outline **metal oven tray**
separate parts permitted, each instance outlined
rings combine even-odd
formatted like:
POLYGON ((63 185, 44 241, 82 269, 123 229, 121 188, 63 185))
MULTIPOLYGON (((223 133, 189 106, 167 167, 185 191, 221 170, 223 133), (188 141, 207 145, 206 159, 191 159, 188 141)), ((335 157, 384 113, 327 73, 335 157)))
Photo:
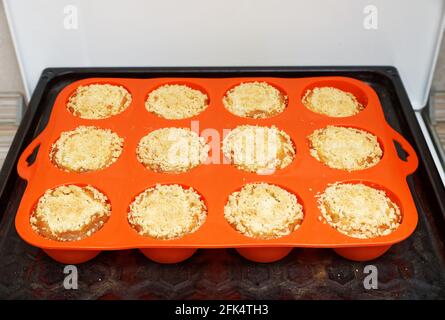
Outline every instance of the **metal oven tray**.
POLYGON ((418 298, 445 298, 445 254, 444 245, 445 233, 444 212, 445 191, 438 174, 396 69, 389 67, 245 67, 221 68, 54 68, 44 70, 12 145, 0 175, 0 298, 51 299, 141 298, 148 299, 293 299, 302 298, 349 299, 372 298, 403 299, 418 298), (14 225, 14 218, 26 185, 25 181, 19 178, 15 170, 19 156, 24 149, 46 126, 55 98, 64 87, 77 80, 92 77, 128 78, 183 77, 298 77, 341 76, 352 77, 368 83, 378 94, 386 119, 390 125, 404 136, 415 148, 420 161, 418 170, 408 178, 408 183, 419 213, 419 223, 413 235, 405 241, 393 247, 381 258, 363 263, 345 260, 328 249, 296 249, 284 259, 274 263, 259 264, 244 259, 232 249, 212 249, 200 251, 187 261, 171 265, 162 265, 148 260, 137 250, 104 252, 94 259, 78 266, 79 278, 79 290, 65 290, 63 286, 63 265, 53 261, 40 250, 27 244, 18 237, 14 225), (379 287, 375 290, 365 290, 363 283, 365 265, 374 264, 378 270, 379 287))

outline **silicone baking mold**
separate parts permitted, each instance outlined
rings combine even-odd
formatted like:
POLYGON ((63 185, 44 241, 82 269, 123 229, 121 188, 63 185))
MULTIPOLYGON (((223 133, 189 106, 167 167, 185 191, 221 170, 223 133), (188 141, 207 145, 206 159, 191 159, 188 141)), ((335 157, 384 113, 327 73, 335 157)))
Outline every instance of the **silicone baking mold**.
POLYGON ((80 263, 93 258, 103 250, 139 249, 150 259, 164 263, 175 263, 188 258, 199 248, 236 248, 245 258, 259 262, 270 262, 283 258, 295 247, 332 248, 340 255, 348 259, 362 261, 373 259, 385 253, 392 245, 405 239, 414 231, 417 223, 417 212, 406 179, 417 168, 418 160, 414 150, 406 140, 386 122, 378 97, 373 89, 362 81, 343 77, 291 78, 246 77, 242 78, 156 78, 150 79, 90 78, 77 81, 65 87, 57 97, 47 126, 22 153, 17 166, 19 175, 28 182, 16 216, 16 227, 20 236, 31 245, 42 248, 49 256, 62 263, 80 263), (335 182, 363 183, 383 190, 400 207, 403 217, 400 227, 389 235, 371 239, 357 239, 343 235, 321 220, 316 195, 335 182), (46 190, 64 184, 92 185, 109 197, 112 209, 110 219, 101 229, 90 237, 75 242, 58 242, 41 237, 31 229, 29 218, 38 200, 46 190), (287 236, 269 240, 249 238, 237 232, 224 219, 223 209, 230 194, 249 182, 265 182, 277 185, 296 194, 303 207, 304 219, 299 229, 287 236), (196 232, 175 240, 159 240, 141 236, 132 229, 127 220, 128 207, 136 195, 157 183, 190 186, 200 193, 208 208, 208 215, 205 223, 196 232), (223 162, 223 156, 219 149, 225 132, 243 124, 278 127, 289 134, 295 146, 296 154, 294 161, 285 168, 268 175, 245 172, 223 162), (175 174, 157 173, 145 168, 136 158, 136 147, 142 137, 152 131, 164 127, 185 127, 197 131, 213 145, 218 147, 219 154, 211 154, 210 158, 220 160, 199 166, 186 173, 175 174), (109 128, 124 139, 124 149, 118 161, 103 170, 83 173, 73 173, 62 171, 52 164, 49 157, 51 146, 63 131, 71 130, 81 125, 93 125, 100 128, 109 128), (378 164, 368 169, 350 172, 329 168, 310 155, 307 137, 315 130, 329 125, 334 125, 358 128, 376 135, 383 150, 383 156, 378 164), (227 91, 241 82, 264 81, 274 86, 288 96, 288 105, 282 113, 268 119, 252 119, 235 116, 223 107, 222 99, 227 91), (124 112, 106 119, 91 120, 75 117, 66 109, 66 101, 78 86, 97 83, 121 85, 132 94, 132 103, 124 112), (189 119, 169 120, 161 118, 147 111, 144 105, 147 95, 155 88, 168 83, 184 84, 207 93, 210 106, 200 114, 189 119), (320 86, 330 86, 352 93, 366 107, 354 117, 334 118, 312 112, 300 102, 306 90, 320 86), (399 157, 394 141, 400 144, 408 156, 404 161, 399 157), (34 162, 30 164, 26 161, 38 146, 39 148, 34 162))

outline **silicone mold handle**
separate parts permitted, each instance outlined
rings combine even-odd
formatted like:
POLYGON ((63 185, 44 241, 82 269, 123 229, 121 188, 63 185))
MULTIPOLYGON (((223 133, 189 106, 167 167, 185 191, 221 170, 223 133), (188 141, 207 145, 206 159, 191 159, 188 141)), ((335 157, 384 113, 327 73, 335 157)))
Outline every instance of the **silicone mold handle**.
POLYGON ((404 171, 405 171, 406 175, 408 175, 412 173, 417 169, 418 165, 418 158, 414 149, 408 141, 399 133, 395 130, 391 128, 393 133, 393 140, 394 140, 400 144, 400 145, 407 154, 407 156, 406 161, 400 159, 404 171))
POLYGON ((19 176, 26 180, 28 180, 32 174, 33 173, 33 169, 35 162, 33 164, 29 165, 27 161, 28 157, 32 154, 36 147, 38 147, 41 143, 43 141, 42 134, 40 134, 28 145, 22 153, 18 161, 17 168, 17 169, 19 176))

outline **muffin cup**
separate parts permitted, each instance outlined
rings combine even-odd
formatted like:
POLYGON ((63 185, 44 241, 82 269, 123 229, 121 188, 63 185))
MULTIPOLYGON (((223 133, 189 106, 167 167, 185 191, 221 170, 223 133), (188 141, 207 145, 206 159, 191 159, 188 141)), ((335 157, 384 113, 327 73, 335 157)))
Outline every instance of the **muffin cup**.
POLYGON ((391 244, 386 246, 376 246, 360 248, 361 247, 353 248, 338 248, 334 250, 337 254, 349 260, 356 261, 366 261, 373 260, 381 256, 391 248, 391 244))
POLYGON ((280 247, 276 248, 272 247, 266 247, 262 248, 240 248, 236 249, 238 253, 242 256, 247 259, 255 262, 266 263, 278 261, 284 258, 291 252, 293 248, 285 247, 280 247))
POLYGON ((198 249, 190 248, 161 249, 157 248, 150 248, 146 249, 139 249, 149 259, 159 263, 169 264, 178 263, 186 260, 192 256, 198 249))
POLYGON ((99 250, 70 250, 48 249, 44 249, 43 251, 54 260, 64 264, 78 264, 86 262, 96 257, 101 251, 99 250))

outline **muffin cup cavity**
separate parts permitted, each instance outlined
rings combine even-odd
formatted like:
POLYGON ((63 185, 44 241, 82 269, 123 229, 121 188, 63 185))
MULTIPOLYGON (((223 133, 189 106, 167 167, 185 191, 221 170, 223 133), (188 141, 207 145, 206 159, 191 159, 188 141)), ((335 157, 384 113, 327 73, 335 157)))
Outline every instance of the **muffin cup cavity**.
POLYGON ((183 120, 197 117, 208 109, 210 104, 210 96, 206 90, 201 86, 193 82, 175 81, 170 81, 157 86, 153 88, 146 94, 144 102, 146 111, 160 118, 171 121, 176 120, 183 120), (175 98, 169 101, 169 96, 174 97, 175 98), (183 101, 176 101, 182 97, 183 101), (172 103, 175 105, 170 105, 172 103))
POLYGON ((93 236, 102 230, 109 220, 112 212, 111 202, 108 196, 92 185, 76 184, 72 184, 59 185, 48 189, 36 199, 29 217, 29 222, 34 232, 40 236, 51 241, 68 242, 79 241, 93 236), (78 227, 73 230, 73 226, 78 227))
POLYGON ((68 113, 77 118, 85 120, 97 121, 111 118, 119 115, 125 112, 132 105, 133 97, 130 90, 120 83, 118 82, 93 82, 77 86, 65 99, 65 106, 68 113))
POLYGON ((255 173, 259 175, 271 175, 277 170, 284 169, 292 164, 296 156, 296 146, 290 135, 274 126, 264 126, 243 125, 235 127, 226 135, 222 142, 222 153, 226 160, 233 166, 241 171, 255 173))
POLYGON ((204 225, 207 218, 207 206, 201 194, 197 192, 194 188, 177 184, 157 184, 153 186, 145 189, 134 197, 133 201, 129 204, 127 216, 128 222, 133 231, 144 237, 149 237, 158 240, 169 240, 180 239, 188 235, 196 232, 204 225), (181 210, 186 210, 186 212, 181 212, 181 210))
POLYGON ((56 140, 52 143, 49 155, 50 160, 55 167, 63 171, 77 173, 81 173, 92 172, 106 169, 118 161, 123 151, 124 145, 124 139, 120 137, 117 133, 109 129, 92 126, 79 126, 74 129, 62 132, 56 140))
POLYGON ((237 190, 233 192, 228 196, 224 209, 224 217, 229 225, 235 230, 246 237, 268 240, 281 238, 294 233, 300 228, 304 220, 304 208, 300 198, 295 193, 275 184, 260 182, 256 182, 243 185, 237 190), (271 221, 278 218, 284 220, 282 225, 276 225, 271 221), (255 206, 255 215, 251 212, 255 206), (281 216, 286 212, 286 217, 281 216), (267 205, 267 209, 262 207, 267 205), (270 217, 265 217, 265 215, 270 215, 270 217))
POLYGON ((210 148, 203 138, 188 128, 166 127, 149 132, 140 139, 136 149, 136 158, 145 168, 158 173, 166 173, 173 174, 186 173, 194 168, 204 164, 207 160, 209 156, 210 148))
POLYGON ((285 112, 288 106, 289 98, 284 89, 277 85, 266 81, 244 81, 231 86, 225 91, 222 102, 226 111, 233 115, 241 118, 250 119, 263 120, 275 118, 285 112), (269 101, 258 101, 260 96, 263 100, 269 98, 269 101), (269 112, 267 111, 274 108, 273 112, 269 112), (255 109, 255 107, 260 107, 260 109, 255 109))
POLYGON ((342 124, 338 125, 333 124, 324 127, 318 128, 313 131, 306 137, 309 150, 312 157, 323 165, 332 169, 350 172, 359 171, 369 169, 379 165, 384 155, 384 151, 382 139, 377 135, 356 126, 351 126, 342 124), (366 153, 362 151, 365 146, 368 148, 366 153), (343 142, 343 144, 337 143, 338 142, 343 142))
MULTIPOLYGON (((321 222, 325 223, 332 228, 332 229, 346 237, 349 237, 361 239, 375 239, 387 237, 393 233, 397 232, 400 227, 403 223, 404 213, 401 201, 394 193, 387 188, 373 182, 360 180, 351 180, 347 181, 343 181, 330 184, 321 192, 317 194, 318 205, 320 212, 320 216, 319 218, 321 222), (375 192, 372 190, 382 191, 384 194, 384 199, 389 201, 396 206, 396 217, 398 225, 388 232, 389 233, 372 236, 367 235, 368 229, 362 233, 353 229, 353 234, 346 233, 344 226, 340 227, 344 229, 339 229, 336 225, 335 217, 331 216, 328 212, 323 212, 322 207, 323 206, 322 199, 325 195, 326 190, 330 189, 332 192, 328 195, 331 196, 333 191, 336 186, 340 187, 344 186, 349 188, 349 185, 355 186, 359 186, 363 185, 372 189, 361 189, 365 192, 375 192), (329 215, 330 219, 333 219, 332 223, 328 221, 325 215, 329 215), (357 235, 360 234, 360 237, 357 235)), ((324 206, 324 210, 328 210, 329 207, 324 206)), ((354 189, 349 192, 354 192, 359 191, 354 189)), ((338 203, 339 199, 334 201, 338 203)), ((381 226, 375 227, 381 229, 381 226)))
MULTIPOLYGON (((336 118, 346 118, 356 116, 362 112, 367 109, 368 103, 368 96, 363 89, 354 83, 349 82, 351 81, 339 80, 315 80, 308 85, 304 87, 302 92, 300 98, 301 103, 310 111, 317 114, 321 115, 325 117, 336 118), (306 100, 308 94, 312 94, 314 91, 314 89, 319 89, 322 88, 333 88, 339 90, 344 93, 352 95, 360 105, 360 109, 352 114, 342 115, 331 115, 325 114, 320 111, 316 111, 311 109, 307 104, 306 100)), ((331 104, 329 107, 330 108, 334 107, 331 104)))

